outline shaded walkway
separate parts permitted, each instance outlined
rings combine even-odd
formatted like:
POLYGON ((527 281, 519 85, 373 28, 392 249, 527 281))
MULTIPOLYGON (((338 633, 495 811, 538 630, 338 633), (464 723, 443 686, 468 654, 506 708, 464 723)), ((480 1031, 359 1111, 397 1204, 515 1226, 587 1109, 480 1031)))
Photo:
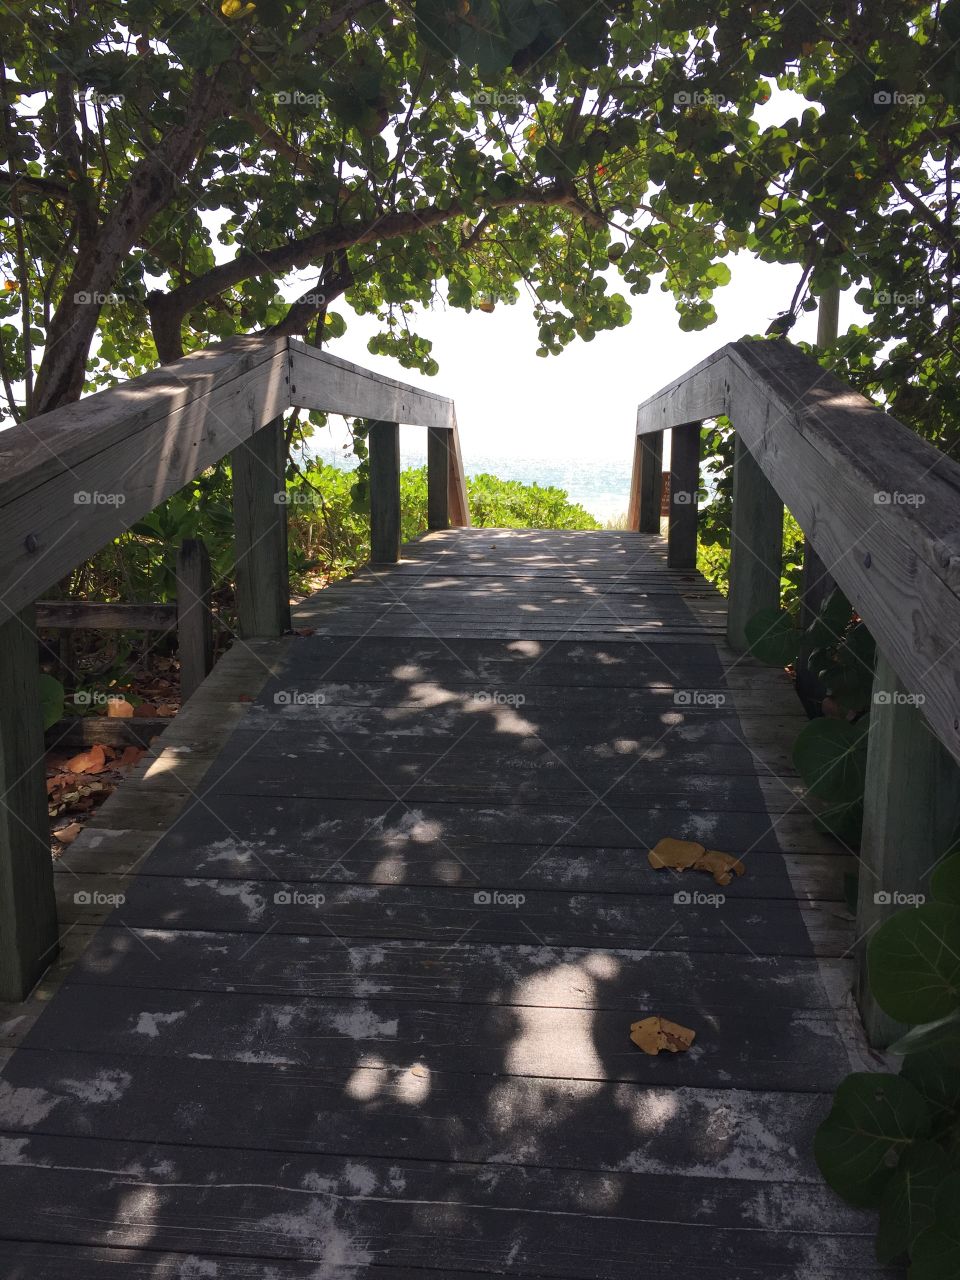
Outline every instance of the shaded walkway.
POLYGON ((367 570, 305 602, 294 625, 309 634, 237 648, 221 663, 132 783, 106 806, 60 870, 65 956, 35 1001, 8 1012, 2 1043, 12 1050, 0 1083, 0 1274, 4 1277, 205 1277, 276 1280, 461 1280, 489 1275, 605 1280, 674 1278, 848 1280, 891 1274, 873 1261, 873 1218, 845 1207, 821 1183, 810 1154, 813 1131, 859 1050, 845 1003, 852 929, 841 899, 845 861, 816 830, 789 766, 789 745, 802 714, 785 677, 724 649, 724 602, 696 573, 669 571, 661 540, 630 533, 549 533, 456 529, 422 538, 389 570, 367 570), (707 876, 651 871, 646 849, 669 834, 744 856, 747 874, 720 891, 707 876), (646 1057, 628 1041, 630 1022, 659 1013, 697 1031, 689 1053, 646 1057), (722 904, 675 901, 678 891, 725 896, 722 904))

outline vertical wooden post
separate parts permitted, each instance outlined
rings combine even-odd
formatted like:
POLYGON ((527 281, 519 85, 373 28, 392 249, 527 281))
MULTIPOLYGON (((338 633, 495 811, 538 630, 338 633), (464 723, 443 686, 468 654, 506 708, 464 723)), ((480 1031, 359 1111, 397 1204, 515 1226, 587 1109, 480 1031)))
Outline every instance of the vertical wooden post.
POLYGON ((287 497, 285 483, 286 448, 283 419, 278 417, 231 453, 235 533, 235 565, 240 635, 245 638, 277 636, 290 629, 289 582, 287 558, 287 497))
POLYGON ((376 421, 371 424, 368 438, 369 444, 370 497, 371 517, 371 563, 394 563, 399 559, 401 532, 399 476, 400 472, 399 423, 376 421))
POLYGON ((428 530, 448 529, 450 525, 450 431, 442 428, 429 428, 427 444, 427 484, 428 488, 427 511, 428 530))
POLYGON ((177 559, 177 609, 181 699, 188 699, 208 675, 213 665, 213 629, 211 609, 211 570, 208 552, 202 539, 187 539, 181 544, 177 559))
MULTIPOLYGON (((835 582, 809 541, 804 539, 800 595, 800 621, 803 628, 809 626, 824 600, 834 590, 835 582)), ((820 349, 833 345, 838 336, 840 287, 834 284, 821 295, 819 303, 816 346, 820 349)), ((806 653, 801 653, 795 668, 795 680, 797 692, 811 715, 816 712, 825 692, 824 687, 810 668, 806 653)))
POLYGON ((671 435, 670 489, 670 507, 668 541, 668 566, 672 568, 695 568, 697 548, 700 422, 673 427, 671 435))
POLYGON ((658 431, 636 437, 627 518, 627 528, 636 531, 660 534, 660 516, 663 432, 658 431))
POLYGON ((39 690, 38 648, 32 607, 0 624, 0 819, 0 1000, 17 1001, 24 999, 59 951, 46 794, 43 730, 39 690))
POLYGON ((735 438, 731 532, 731 548, 727 610, 727 638, 732 648, 741 652, 747 650, 746 623, 759 609, 779 607, 783 533, 784 504, 738 433, 735 438))
POLYGON ((904 907, 903 896, 928 893, 929 874, 939 859, 949 850, 960 820, 960 767, 936 737, 888 661, 878 653, 874 682, 867 756, 864 823, 861 849, 856 932, 860 948, 858 999, 870 1043, 885 1048, 905 1029, 881 1012, 868 989, 864 952, 867 940, 876 926, 904 907))

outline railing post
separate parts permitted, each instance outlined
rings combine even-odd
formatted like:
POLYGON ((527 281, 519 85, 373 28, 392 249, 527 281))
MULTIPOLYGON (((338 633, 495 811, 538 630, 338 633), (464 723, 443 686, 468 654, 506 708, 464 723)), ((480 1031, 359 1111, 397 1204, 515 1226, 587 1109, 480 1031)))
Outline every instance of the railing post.
POLYGON ((730 565, 727 609, 727 639, 732 648, 741 652, 747 650, 746 623, 760 608, 778 608, 780 597, 784 504, 737 432, 735 439, 732 503, 730 565))
POLYGON ((395 563, 399 560, 401 531, 399 478, 400 472, 399 423, 374 420, 370 427, 368 439, 369 447, 370 502, 371 516, 371 563, 395 563))
POLYGON ((42 716, 40 707, 38 651, 32 607, 0 624, 0 769, 0 1000, 22 1001, 58 952, 58 935, 46 794, 42 716))
POLYGON ((874 681, 867 755, 863 834, 861 845, 856 933, 860 943, 858 1000, 870 1043, 885 1048, 903 1029, 879 1009, 868 989, 864 959, 865 944, 876 926, 904 907, 903 895, 928 894, 929 874, 954 841, 960 816, 960 774, 957 763, 939 741, 888 661, 878 653, 874 681))
POLYGON ((627 518, 627 528, 636 531, 656 534, 660 532, 663 432, 657 431, 636 437, 627 518))
POLYGON ((428 428, 427 453, 427 523, 430 530, 448 529, 450 525, 449 503, 450 489, 450 467, 451 463, 450 446, 451 431, 443 428, 428 428))
POLYGON ((290 629, 289 583, 287 557, 287 513, 285 479, 286 447, 282 416, 268 424, 231 453, 235 533, 235 565, 240 636, 245 638, 277 636, 290 629))
POLYGON ((670 490, 670 508, 668 538, 668 566, 672 568, 695 568, 697 552, 700 422, 694 422, 673 427, 671 434, 670 490))
POLYGON ((213 627, 211 609, 211 570, 208 552, 202 539, 185 539, 178 552, 176 573, 178 645, 180 668, 180 688, 182 701, 188 699, 208 675, 213 665, 213 627))

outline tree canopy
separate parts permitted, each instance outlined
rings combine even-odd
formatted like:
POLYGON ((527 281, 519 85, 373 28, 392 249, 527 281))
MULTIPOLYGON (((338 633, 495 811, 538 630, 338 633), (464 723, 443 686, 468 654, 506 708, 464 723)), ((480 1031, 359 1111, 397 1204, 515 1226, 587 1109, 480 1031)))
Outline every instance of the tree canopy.
POLYGON ((437 370, 428 343, 410 329, 410 312, 443 292, 451 306, 489 310, 532 291, 542 356, 629 320, 630 302, 656 284, 675 295, 681 329, 704 328, 716 318, 711 296, 731 277, 726 257, 742 249, 797 268, 797 292, 783 309, 811 304, 831 284, 854 286, 871 319, 841 340, 833 356, 864 389, 885 393, 898 414, 946 445, 955 440, 957 243, 955 208, 960 0, 933 5, 904 0, 704 5, 694 0, 608 0, 592 7, 574 0, 210 0, 189 9, 166 0, 54 0, 41 13, 24 4, 0 10, 4 293, 0 297, 0 355, 10 412, 28 417, 228 335, 268 328, 329 342, 344 331, 336 297, 381 321, 371 348, 431 374, 437 370), (761 109, 775 84, 803 95, 809 105, 782 123, 768 121, 761 109), (293 303, 283 298, 306 271, 309 281, 293 303))

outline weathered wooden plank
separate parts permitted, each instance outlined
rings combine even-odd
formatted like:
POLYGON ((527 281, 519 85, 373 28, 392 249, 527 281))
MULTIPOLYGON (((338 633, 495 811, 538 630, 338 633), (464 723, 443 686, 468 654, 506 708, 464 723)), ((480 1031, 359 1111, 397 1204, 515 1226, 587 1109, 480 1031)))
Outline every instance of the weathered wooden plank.
MULTIPOLYGON (((836 991, 852 989, 856 968, 854 958, 754 957, 744 954, 736 959, 736 984, 730 981, 730 968, 709 954, 668 950, 669 934, 657 950, 546 947, 534 942, 515 944, 476 943, 469 936, 454 947, 417 940, 381 940, 351 943, 349 947, 331 936, 265 934, 252 950, 247 935, 184 930, 128 929, 118 924, 101 926, 74 960, 73 984, 187 991, 231 992, 333 999, 386 999, 416 1003, 507 1004, 521 1002, 524 1006, 611 1010, 631 1013, 646 1006, 669 1008, 696 1000, 699 1007, 823 1011, 834 1006, 836 991)), ((20 1009, 11 1009, 10 1022, 0 1028, 3 1043, 17 1043, 20 1009)), ((82 926, 65 940, 65 951, 82 926)))
POLYGON ((427 480, 428 484, 427 507, 427 524, 429 530, 440 530, 448 528, 450 524, 450 432, 436 428, 429 428, 428 432, 427 449, 427 480))
MULTIPOLYGON (((612 1022, 611 1016, 569 1010, 480 1012, 479 1023, 502 1039, 502 1025, 519 1024, 517 1040, 486 1054, 471 1036, 458 1063, 456 1046, 438 1044, 434 1036, 459 1031, 463 1018, 442 1020, 427 1037, 403 1023, 397 1038, 359 1038, 345 1058, 340 1027, 352 1020, 371 1024, 384 1016, 378 1009, 344 1004, 338 1017, 306 1030, 303 1004, 296 1009, 292 1054, 280 1043, 275 1009, 265 1005, 260 1038, 239 1027, 245 1049, 224 1049, 210 1040, 167 1037, 163 1022, 166 1005, 156 1015, 148 998, 138 1024, 159 1028, 150 1048, 121 1054, 99 1045, 93 1053, 21 1048, 0 1079, 0 1127, 4 1131, 149 1143, 159 1134, 184 1145, 219 1146, 387 1159, 400 1150, 409 1159, 503 1164, 516 1162, 516 1134, 507 1116, 528 1116, 523 1162, 543 1168, 616 1172, 631 1168, 694 1177, 711 1161, 714 1178, 730 1177, 747 1168, 751 1179, 785 1178, 784 1159, 794 1149, 789 1181, 810 1184, 818 1177, 812 1158, 814 1132, 831 1104, 826 1092, 848 1072, 842 1053, 823 1063, 813 1049, 831 1033, 816 1025, 749 1036, 755 1059, 744 1045, 723 1070, 704 1047, 696 1086, 683 1083, 693 1072, 672 1073, 654 1059, 645 1062, 624 1035, 625 1014, 613 1015, 627 1049, 618 1053, 605 1025, 591 1046, 591 1018, 612 1022), (612 1124, 613 1116, 649 1115, 659 1107, 665 1112, 659 1125, 612 1124), (323 1065, 303 1059, 316 1051, 299 1038, 314 1033, 323 1040, 323 1065), (708 1134, 722 1116, 727 1137, 722 1154, 715 1152, 708 1134), (213 1044, 213 1055, 180 1056, 179 1044, 213 1044), (237 1099, 257 1098, 256 1125, 237 1099), (740 1087, 731 1091, 722 1084, 732 1070, 740 1087), (637 1072, 613 1065, 629 1056, 637 1072), (776 1092, 750 1083, 774 1079, 776 1092)), ((710 1028, 734 1036, 746 1021, 729 1012, 710 1028)), ((200 1006, 215 1009, 221 1002, 206 995, 200 1006)))
MULTIPOLYGON (((710 1238, 709 1258, 700 1270, 706 1280, 737 1274, 740 1280, 797 1280, 814 1274, 821 1280, 883 1276, 883 1269, 869 1261, 872 1217, 846 1208, 819 1185, 788 1188, 779 1180, 712 1178, 706 1168, 694 1184, 668 1174, 638 1177, 635 1171, 605 1175, 600 1185, 595 1174, 496 1165, 480 1178, 474 1165, 278 1154, 232 1149, 190 1148, 17 1135, 0 1147, 0 1177, 9 1214, 20 1226, 37 1221, 37 1206, 47 1195, 73 1211, 43 1216, 43 1230, 53 1242, 100 1246, 105 1222, 112 1223, 112 1245, 139 1248, 148 1237, 151 1250, 300 1259, 362 1270, 382 1260, 396 1267, 426 1265, 436 1270, 565 1277, 571 1280, 635 1280, 637 1239, 642 1238, 658 1269, 649 1273, 658 1280, 682 1271, 690 1257, 703 1256, 705 1239, 710 1238), (776 1233, 760 1227, 785 1218, 791 1225, 776 1233)), ((653 1121, 637 1117, 638 1129, 653 1121)))
POLYGON ((960 630, 960 547, 956 515, 960 502, 960 465, 784 341, 731 343, 640 407, 638 425, 641 433, 688 421, 694 413, 733 413, 734 427, 900 675, 909 691, 924 694, 923 713, 952 754, 960 759, 960 698, 957 675, 960 659, 954 641, 960 630))
MULTIPOLYGON (((343 1071, 409 1067, 420 1061, 435 1071, 448 1071, 459 1081, 465 1102, 470 1095, 464 1074, 499 1079, 507 1076, 706 1089, 736 1087, 800 1093, 832 1091, 851 1067, 836 1033, 833 1009, 795 1009, 785 1004, 768 1006, 761 1019, 746 1004, 705 1005, 696 992, 671 1007, 671 1017, 698 1032, 695 1049, 676 1059, 642 1054, 630 1041, 630 1022, 653 1011, 644 1004, 633 1016, 627 1010, 531 1004, 526 996, 551 983, 596 983, 605 963, 603 952, 590 964, 551 967, 519 984, 498 1004, 468 1005, 426 999, 423 1004, 384 997, 328 1000, 314 996, 282 997, 249 992, 170 991, 66 982, 57 995, 58 1019, 39 1019, 24 1043, 27 1051, 50 1050, 91 1054, 91 1066, 116 1055, 188 1062, 216 1061, 343 1071)), ((42 1058, 3 1072, 15 1084, 42 1070, 42 1058)), ((735 981, 741 957, 727 956, 722 961, 735 981)), ((797 1151, 791 1169, 799 1170, 801 1158, 797 1151)))
POLYGON ((10 464, 0 488, 0 592, 10 608, 18 608, 40 596, 74 567, 282 412, 289 404, 285 339, 254 340, 251 346, 238 339, 215 353, 201 352, 117 388, 105 391, 3 432, 2 458, 10 464))
POLYGON ((292 338, 289 343, 291 375, 290 398, 294 407, 372 419, 450 429, 455 423, 453 401, 436 393, 414 387, 351 363, 292 338))
POLYGON ((290 629, 289 581, 287 555, 285 466, 287 461, 283 418, 278 417, 232 453, 236 590, 240 632, 243 637, 274 637, 290 629))
POLYGON ((91 716, 73 716, 59 721, 46 732, 45 740, 48 747, 88 746, 98 743, 117 746, 130 744, 146 747, 170 726, 169 718, 152 717, 118 718, 95 715, 91 716))
POLYGON ((738 434, 735 441, 730 553, 729 590, 727 602, 727 640, 736 651, 745 651, 748 647, 746 625, 759 610, 780 607, 784 504, 738 434))
POLYGON ((69 600, 65 601, 40 601, 35 605, 37 628, 68 629, 172 630, 176 625, 178 607, 174 604, 131 604, 69 600))
POLYGON ((211 564, 203 539, 185 539, 178 552, 176 573, 177 583, 177 623, 181 697, 184 701, 191 696, 210 672, 213 664, 213 623, 211 611, 211 564))
MULTIPOLYGON (((876 927, 909 904, 929 896, 929 876, 937 864, 955 843, 960 822, 960 773, 957 763, 934 735, 927 721, 883 653, 877 655, 868 741, 863 834, 861 845, 857 929, 861 959, 869 936, 876 927)), ((865 962, 861 964, 858 998, 871 1044, 884 1048, 906 1029, 883 1013, 869 991, 865 962)))
MULTIPOLYGON (((0 1266, 9 1280, 102 1280, 105 1275, 123 1280, 184 1280, 189 1277, 217 1277, 222 1266, 228 1266, 230 1280, 300 1280, 317 1280, 317 1261, 284 1259, 272 1257, 231 1256, 225 1264, 223 1258, 195 1251, 189 1253, 94 1246, 63 1245, 0 1239, 0 1266)), ((376 1280, 435 1280, 436 1271, 377 1265, 376 1280)), ((476 1280, 477 1273, 444 1268, 444 1280, 476 1280)))
POLYGON ((371 561, 375 564, 388 564, 396 562, 399 557, 401 532, 399 427, 397 422, 375 421, 369 426, 369 455, 371 561))
POLYGON ((771 900, 760 914, 753 899, 737 897, 733 886, 726 886, 722 905, 711 903, 708 881, 703 905, 686 882, 674 892, 693 896, 692 902, 640 896, 517 890, 525 902, 514 905, 512 887, 489 886, 473 880, 457 886, 345 885, 258 878, 238 879, 155 877, 144 875, 128 880, 82 876, 65 884, 65 877, 56 877, 62 921, 90 923, 110 917, 112 903, 101 895, 122 894, 124 898, 114 917, 135 928, 178 928, 256 933, 333 934, 341 938, 417 938, 454 944, 468 933, 479 941, 519 943, 532 937, 546 945, 667 947, 723 955, 749 954, 762 955, 845 955, 853 940, 852 923, 846 909, 837 903, 819 903, 800 908, 793 901, 771 900))
POLYGON ((46 797, 43 738, 38 677, 38 652, 32 608, 0 624, 0 761, 0 997, 5 1000, 22 1000, 57 953, 58 945, 46 797))
POLYGON ((169 831, 168 841, 192 838, 195 843, 219 840, 240 830, 256 834, 268 820, 274 828, 277 848, 292 840, 351 842, 365 837, 382 839, 387 849, 403 848, 403 843, 440 838, 454 851, 480 843, 637 848, 649 847, 666 833, 742 854, 745 850, 836 851, 836 845, 814 828, 809 811, 800 803, 774 821, 765 809, 722 812, 692 805, 688 808, 646 805, 637 808, 619 803, 615 814, 602 805, 530 804, 391 804, 380 800, 248 796, 210 793, 190 806, 189 827, 174 825, 186 802, 182 793, 124 786, 111 797, 109 811, 101 810, 87 822, 88 829, 117 828, 156 833, 169 831))

